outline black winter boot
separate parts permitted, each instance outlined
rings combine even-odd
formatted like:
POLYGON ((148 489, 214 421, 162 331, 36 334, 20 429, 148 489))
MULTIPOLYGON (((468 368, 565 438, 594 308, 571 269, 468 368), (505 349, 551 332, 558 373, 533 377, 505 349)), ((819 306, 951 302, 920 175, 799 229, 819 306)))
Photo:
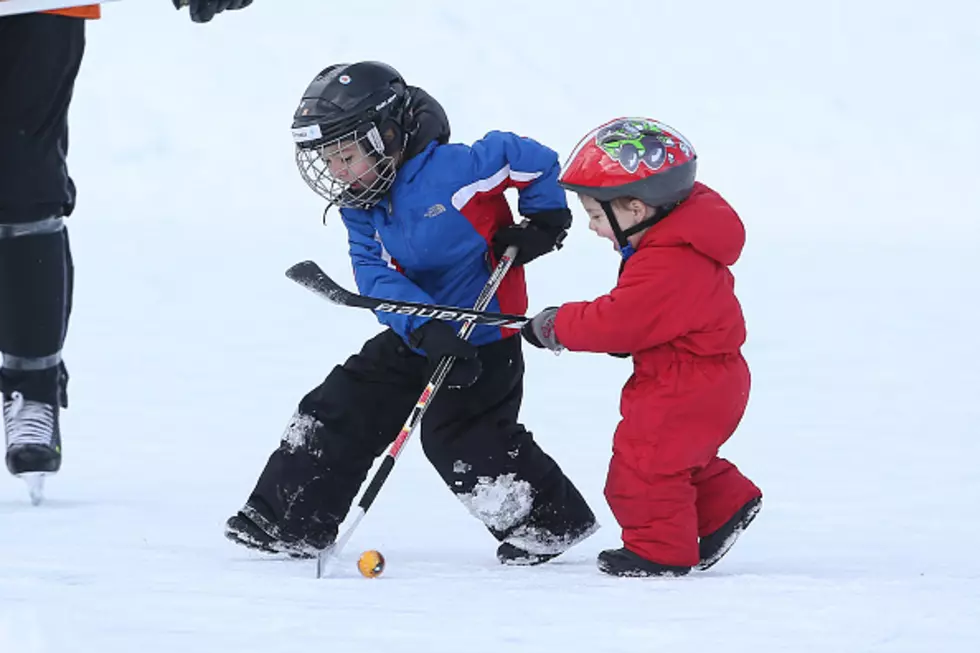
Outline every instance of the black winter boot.
POLYGON ((598 555, 597 562, 599 570, 610 575, 624 577, 673 577, 684 576, 690 572, 691 567, 664 565, 646 559, 624 548, 604 550, 598 555))
POLYGON ((504 541, 498 548, 496 553, 499 563, 510 566, 535 566, 549 561, 560 555, 564 552, 541 554, 532 553, 504 541))
POLYGON ((702 571, 708 569, 718 562, 730 550, 744 530, 750 525, 761 509, 762 503, 762 497, 757 497, 744 504, 735 515, 716 531, 700 539, 699 546, 700 563, 695 568, 702 571))
POLYGON ((297 538, 288 536, 269 518, 259 501, 250 500, 240 511, 228 519, 225 526, 225 536, 231 541, 249 548, 271 554, 286 554, 292 557, 308 559, 316 557, 319 551, 333 544, 337 534, 337 525, 332 525, 324 528, 316 529, 316 537, 297 538))

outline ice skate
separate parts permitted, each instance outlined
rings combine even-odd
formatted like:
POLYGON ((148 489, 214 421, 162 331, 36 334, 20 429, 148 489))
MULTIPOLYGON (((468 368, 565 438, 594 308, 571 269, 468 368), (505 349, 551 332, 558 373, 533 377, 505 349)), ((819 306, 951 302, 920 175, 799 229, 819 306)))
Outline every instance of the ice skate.
POLYGON ((44 482, 46 477, 57 472, 60 468, 62 460, 58 408, 46 403, 27 399, 19 392, 15 392, 4 398, 3 411, 6 439, 6 465, 10 473, 24 480, 27 484, 32 504, 37 505, 43 501, 44 482))

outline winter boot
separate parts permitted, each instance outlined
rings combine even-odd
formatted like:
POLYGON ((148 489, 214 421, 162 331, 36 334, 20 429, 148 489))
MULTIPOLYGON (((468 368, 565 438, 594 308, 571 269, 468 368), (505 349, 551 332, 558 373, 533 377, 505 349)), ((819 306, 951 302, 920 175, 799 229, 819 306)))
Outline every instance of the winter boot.
POLYGON ((225 526, 225 537, 235 543, 266 553, 278 554, 283 552, 277 539, 264 530, 245 513, 244 509, 228 519, 225 526))
POLYGON ((532 566, 541 564, 549 561, 560 555, 564 552, 554 553, 532 553, 504 541, 498 548, 496 553, 499 563, 510 566, 532 566))
POLYGON ((231 541, 255 550, 273 554, 286 554, 295 558, 315 558, 318 552, 334 543, 337 533, 337 525, 331 525, 319 529, 315 536, 293 537, 285 534, 279 526, 268 517, 260 502, 250 500, 240 511, 227 520, 225 527, 225 536, 231 541))
POLYGON ((588 519, 573 529, 557 535, 536 527, 525 525, 512 530, 498 547, 496 555, 501 564, 512 566, 535 566, 549 561, 561 555, 573 546, 585 540, 597 531, 599 526, 594 517, 589 510, 588 519))
POLYGON ((749 526, 761 509, 762 503, 762 497, 757 497, 744 504, 724 525, 714 532, 700 539, 699 546, 700 563, 695 568, 702 571, 708 569, 718 562, 732 547, 743 531, 749 526))
POLYGON ((599 570, 610 575, 624 577, 673 577, 684 576, 690 572, 691 567, 664 565, 646 559, 624 548, 604 550, 598 555, 597 562, 599 570))

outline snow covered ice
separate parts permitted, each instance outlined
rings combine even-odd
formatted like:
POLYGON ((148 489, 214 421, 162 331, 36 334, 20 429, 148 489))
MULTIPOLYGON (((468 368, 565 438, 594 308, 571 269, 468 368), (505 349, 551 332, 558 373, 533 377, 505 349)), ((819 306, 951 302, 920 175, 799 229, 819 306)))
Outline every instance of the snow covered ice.
MULTIPOLYGON (((651 3, 378 1, 262 0, 201 27, 166 1, 107 4, 103 20, 92 24, 71 118, 70 168, 79 186, 79 208, 68 222, 77 271, 75 306, 67 344, 70 408, 63 413, 64 468, 47 482, 45 504, 32 508, 22 481, 0 476, 0 653, 111 653, 319 651, 532 652, 704 651, 969 652, 980 650, 980 471, 980 358, 979 93, 980 5, 972 1, 788 3, 766 0, 651 3), (746 419, 725 450, 765 491, 765 509, 729 555, 710 571, 675 580, 611 579, 595 570, 596 553, 619 544, 618 529, 601 496, 621 387, 630 363, 608 357, 529 351, 524 421, 587 496, 604 527, 555 562, 533 568, 501 567, 494 556, 496 543, 441 483, 413 439, 330 579, 314 580, 314 563, 252 554, 222 538, 223 521, 242 505, 303 394, 380 327, 370 313, 331 306, 284 278, 285 268, 308 257, 352 289, 344 229, 335 213, 321 226, 322 204, 295 172, 289 127, 296 102, 311 77, 329 62, 386 60, 445 104, 456 139, 469 142, 496 128, 527 134, 567 154, 583 132, 616 115, 649 115, 681 129, 700 153, 700 177, 731 201, 747 225, 748 245, 734 273, 748 323, 753 389, 746 419), (383 578, 367 581, 356 570, 357 555, 366 548, 380 550, 389 562, 383 578)), ((577 221, 561 252, 535 262, 528 270, 531 309, 595 296, 612 287, 618 262, 573 203, 577 221)))

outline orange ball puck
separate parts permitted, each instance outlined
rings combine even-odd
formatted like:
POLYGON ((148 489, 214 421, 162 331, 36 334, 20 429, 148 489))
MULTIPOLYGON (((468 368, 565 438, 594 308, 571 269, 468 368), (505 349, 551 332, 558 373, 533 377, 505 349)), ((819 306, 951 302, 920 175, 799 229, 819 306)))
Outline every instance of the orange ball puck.
POLYGON ((383 573, 385 566, 385 560, 383 556, 379 551, 374 550, 370 550, 362 553, 357 563, 358 570, 364 576, 368 578, 373 578, 377 577, 383 573))

